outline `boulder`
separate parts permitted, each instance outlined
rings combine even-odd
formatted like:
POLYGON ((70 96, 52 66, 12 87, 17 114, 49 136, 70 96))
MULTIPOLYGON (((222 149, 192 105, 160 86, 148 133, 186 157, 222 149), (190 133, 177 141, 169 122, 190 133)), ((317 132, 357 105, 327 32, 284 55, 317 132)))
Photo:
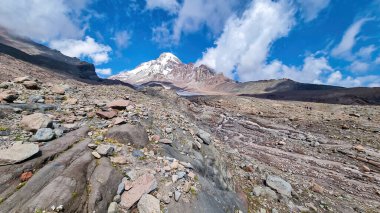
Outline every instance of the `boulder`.
POLYGON ((28 115, 23 117, 20 123, 21 127, 22 127, 26 130, 31 131, 37 131, 38 129, 50 127, 52 123, 52 121, 50 117, 45 114, 39 113, 33 113, 35 114, 28 115))
POLYGON ((118 99, 120 100, 115 100, 107 104, 107 107, 115 109, 121 109, 121 110, 126 108, 129 104, 130 102, 128 100, 118 99))
POLYGON ((197 135, 205 144, 210 145, 212 143, 211 136, 211 135, 203 130, 199 129, 197 135))
POLYGON ((35 135, 32 136, 31 141, 42 142, 44 142, 52 140, 55 136, 54 131, 52 129, 48 128, 40 128, 42 129, 38 129, 35 135))
POLYGON ((37 83, 38 82, 32 81, 25 81, 22 83, 25 87, 25 88, 33 90, 35 90, 39 89, 39 87, 37 83))
POLYGON ((107 213, 117 213, 117 203, 115 202, 111 202, 108 208, 107 213))
POLYGON ((281 178, 277 176, 275 176, 269 175, 266 179, 266 184, 271 188, 276 191, 280 194, 289 197, 291 197, 292 187, 290 184, 281 178))
POLYGON ((120 143, 125 144, 131 143, 132 144, 137 148, 141 148, 147 145, 149 141, 149 138, 147 133, 145 129, 139 124, 138 125, 124 124, 126 125, 115 126, 110 129, 106 135, 107 138, 115 140, 120 143))
POLYGON ((20 143, 16 143, 8 149, 4 149, 0 150, 0 165, 5 165, 17 163, 25 160, 31 157, 39 152, 39 146, 35 144, 31 143, 26 143, 24 144, 20 143))
POLYGON ((4 101, 10 103, 11 103, 17 99, 19 95, 16 92, 12 91, 3 91, 5 92, 1 92, 0 95, 0 101, 4 101))
POLYGON ((138 201, 139 201, 141 197, 145 194, 147 194, 156 189, 158 185, 156 178, 151 174, 144 174, 138 178, 133 182, 132 187, 130 190, 124 192, 121 197, 121 201, 120 203, 121 207, 128 210, 129 209, 138 201))
POLYGON ((138 203, 137 208, 138 206, 139 213, 160 213, 160 201, 156 198, 153 196, 149 194, 144 194, 146 195, 143 195, 138 203))

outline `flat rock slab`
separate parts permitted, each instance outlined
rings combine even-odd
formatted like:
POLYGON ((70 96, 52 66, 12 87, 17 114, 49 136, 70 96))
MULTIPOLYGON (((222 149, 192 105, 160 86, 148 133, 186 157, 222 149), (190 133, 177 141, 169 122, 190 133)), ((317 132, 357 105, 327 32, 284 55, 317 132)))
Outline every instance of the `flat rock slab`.
POLYGON ((114 110, 106 111, 102 111, 100 110, 96 112, 97 115, 102 118, 107 119, 111 119, 117 116, 117 112, 113 111, 114 110))
POLYGON ((107 104, 107 108, 108 107, 115 109, 124 109, 128 106, 130 102, 128 100, 118 99, 120 100, 115 100, 107 104))
POLYGON ((147 194, 156 189, 158 185, 156 178, 151 174, 146 174, 141 176, 133 182, 132 187, 129 191, 125 191, 122 195, 120 204, 122 208, 126 209, 130 209, 136 202, 140 200, 141 197, 145 194, 147 194))
POLYGON ((50 117, 48 115, 41 113, 33 113, 35 114, 28 115, 23 117, 20 123, 20 124, 25 130, 32 131, 37 131, 37 130, 42 128, 46 128, 50 126, 52 121, 50 117))
POLYGON ((31 143, 27 143, 23 144, 19 143, 15 143, 13 146, 8 149, 6 149, 0 150, 0 165, 5 165, 17 163, 25 160, 31 157, 39 152, 39 146, 35 144, 31 143))
POLYGON ((147 145, 149 141, 149 138, 147 133, 143 126, 142 127, 139 123, 138 125, 125 124, 123 125, 114 127, 109 130, 106 136, 107 138, 115 140, 120 143, 125 144, 131 143, 132 144, 137 148, 141 148, 147 145))

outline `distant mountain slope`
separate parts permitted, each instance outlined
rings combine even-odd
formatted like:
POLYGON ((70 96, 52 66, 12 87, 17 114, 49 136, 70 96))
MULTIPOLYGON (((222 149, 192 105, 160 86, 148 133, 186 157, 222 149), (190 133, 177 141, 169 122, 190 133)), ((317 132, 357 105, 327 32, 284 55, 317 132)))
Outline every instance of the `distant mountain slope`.
POLYGON ((89 80, 99 80, 99 79, 95 71, 94 65, 80 60, 76 58, 68 57, 57 51, 36 43, 28 39, 19 37, 8 33, 4 30, 0 29, 0 55, 3 54, 3 57, 9 56, 15 59, 29 63, 43 68, 47 68, 50 72, 54 72, 60 75, 63 75, 71 78, 75 78, 89 80))

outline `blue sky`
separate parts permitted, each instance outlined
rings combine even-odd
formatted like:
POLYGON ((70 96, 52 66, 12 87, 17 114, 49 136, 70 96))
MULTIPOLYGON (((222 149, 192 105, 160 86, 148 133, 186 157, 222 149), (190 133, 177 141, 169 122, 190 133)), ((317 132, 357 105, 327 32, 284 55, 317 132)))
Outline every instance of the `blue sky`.
POLYGON ((105 77, 123 71, 130 70, 143 62, 157 58, 163 52, 171 52, 178 56, 185 63, 205 64, 231 78, 242 81, 246 81, 279 78, 289 78, 301 82, 339 85, 348 87, 359 86, 380 86, 380 0, 203 0, 18 0, 2 0, 0 4, 0 25, 15 33, 22 35, 61 51, 66 55, 79 57, 95 64, 99 75, 105 77))

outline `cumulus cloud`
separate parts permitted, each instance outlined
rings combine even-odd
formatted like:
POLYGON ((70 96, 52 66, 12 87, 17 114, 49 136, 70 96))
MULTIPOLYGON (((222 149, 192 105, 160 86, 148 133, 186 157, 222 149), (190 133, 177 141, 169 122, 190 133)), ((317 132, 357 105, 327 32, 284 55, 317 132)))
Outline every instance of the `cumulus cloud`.
POLYGON ((234 9, 237 4, 241 1, 236 0, 220 0, 216 2, 215 0, 184 0, 183 4, 174 23, 173 28, 173 40, 177 43, 180 39, 182 34, 185 33, 195 32, 204 26, 208 27, 214 34, 218 33, 222 30, 225 23, 228 18, 234 13, 234 9))
POLYGON ((12 0, 2 0, 0 10, 0 25, 10 31, 19 35, 31 38, 38 41, 49 41, 54 39, 67 38, 79 38, 83 36, 83 29, 81 26, 80 15, 80 11, 82 11, 91 0, 67 0, 69 1, 61 0, 12 0))
POLYGON ((356 87, 363 86, 376 87, 380 86, 380 76, 372 75, 362 76, 356 77, 346 76, 348 77, 343 77, 342 73, 340 71, 336 71, 332 73, 331 73, 327 81, 328 84, 337 85, 347 87, 356 87))
POLYGON ((331 52, 333 56, 343 58, 349 59, 353 57, 352 54, 352 49, 356 43, 358 34, 359 34, 362 27, 369 19, 365 18, 362 18, 352 24, 344 34, 342 39, 341 41, 331 52))
POLYGON ((108 76, 112 74, 112 72, 111 68, 106 68, 102 69, 96 69, 96 73, 104 76, 108 76))
POLYGON ((359 57, 363 59, 371 59, 372 55, 377 49, 375 46, 376 45, 368 45, 370 46, 363 47, 359 49, 359 51, 355 54, 359 57))
POLYGON ((369 64, 364 62, 359 61, 355 61, 349 66, 349 70, 353 72, 364 72, 368 70, 370 66, 369 64))
POLYGON ((207 49, 202 58, 196 64, 205 64, 209 66, 231 78, 237 75, 240 81, 244 81, 264 79, 272 73, 274 68, 280 66, 279 63, 272 63, 265 73, 263 71, 269 51, 274 41, 287 35, 294 24, 294 10, 288 1, 282 0, 276 2, 268 0, 258 0, 253 2, 243 14, 241 18, 237 17, 233 17, 228 20, 225 26, 222 34, 215 43, 215 47, 207 49))
POLYGON ((115 33, 115 37, 112 39, 115 41, 116 45, 119 49, 123 49, 129 46, 131 37, 131 33, 128 31, 119 31, 115 33))
POLYGON ((178 0, 146 0, 146 9, 150 10, 157 9, 162 9, 167 11, 170 13, 177 13, 180 7, 180 4, 176 1, 178 0))
POLYGON ((99 64, 105 63, 109 61, 109 53, 113 50, 109 46, 97 43, 93 38, 88 36, 83 40, 67 39, 61 40, 57 40, 50 42, 49 46, 60 51, 64 54, 71 57, 77 57, 88 58, 92 60, 94 64, 98 65, 99 64))
POLYGON ((330 2, 330 0, 297 0, 298 4, 300 4, 301 10, 302 15, 305 21, 308 22, 314 20, 323 9, 327 8, 330 2))

